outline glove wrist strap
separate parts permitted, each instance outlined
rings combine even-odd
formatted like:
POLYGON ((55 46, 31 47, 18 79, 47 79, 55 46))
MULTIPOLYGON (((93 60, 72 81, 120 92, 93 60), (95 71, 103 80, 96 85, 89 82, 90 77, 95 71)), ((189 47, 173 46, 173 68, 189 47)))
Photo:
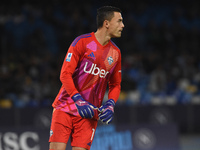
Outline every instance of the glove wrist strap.
POLYGON ((110 101, 108 103, 112 105, 114 108, 115 104, 115 101, 112 99, 107 100, 110 101))
POLYGON ((83 100, 82 95, 81 97, 80 93, 76 93, 76 94, 72 96, 72 100, 75 102, 80 99, 83 100))

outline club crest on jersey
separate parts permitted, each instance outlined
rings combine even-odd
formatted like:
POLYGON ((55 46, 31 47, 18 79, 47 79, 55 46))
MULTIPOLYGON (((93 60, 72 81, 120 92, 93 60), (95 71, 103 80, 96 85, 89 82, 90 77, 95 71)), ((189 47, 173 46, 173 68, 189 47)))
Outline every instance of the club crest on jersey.
POLYGON ((109 59, 107 59, 110 66, 112 64, 114 60, 113 59, 111 56, 109 57, 107 58, 109 59))
POLYGON ((70 62, 71 61, 72 53, 68 53, 66 60, 68 62, 70 62))

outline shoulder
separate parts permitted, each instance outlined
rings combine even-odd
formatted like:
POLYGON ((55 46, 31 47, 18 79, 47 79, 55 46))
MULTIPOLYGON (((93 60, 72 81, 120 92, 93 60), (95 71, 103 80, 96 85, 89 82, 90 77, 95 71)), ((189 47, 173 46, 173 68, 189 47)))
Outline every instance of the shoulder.
POLYGON ((120 48, 111 40, 110 40, 113 47, 115 49, 120 52, 120 48))
POLYGON ((75 38, 73 42, 72 41, 72 46, 75 47, 78 42, 83 40, 87 40, 85 39, 92 37, 92 34, 90 33, 86 33, 88 34, 83 34, 75 38))

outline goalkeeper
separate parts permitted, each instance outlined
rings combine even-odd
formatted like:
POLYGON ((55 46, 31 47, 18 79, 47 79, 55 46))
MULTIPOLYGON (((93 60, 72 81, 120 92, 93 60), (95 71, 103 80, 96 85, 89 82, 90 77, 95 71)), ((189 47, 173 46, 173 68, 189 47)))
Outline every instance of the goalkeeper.
POLYGON ((54 109, 52 115, 52 119, 50 131, 50 136, 49 140, 50 144, 49 150, 65 150, 70 136, 71 138, 71 142, 72 150, 89 150, 93 140, 98 120, 99 119, 104 123, 108 124, 113 120, 114 107, 120 93, 121 87, 121 53, 118 47, 114 43, 110 38, 117 38, 121 37, 121 34, 124 27, 123 21, 120 9, 112 6, 103 6, 97 10, 97 31, 85 34, 79 36, 73 41, 68 50, 61 69, 60 78, 62 85, 57 96, 52 105, 54 109), (109 88, 108 101, 102 105, 102 103, 107 86, 108 83, 109 88))

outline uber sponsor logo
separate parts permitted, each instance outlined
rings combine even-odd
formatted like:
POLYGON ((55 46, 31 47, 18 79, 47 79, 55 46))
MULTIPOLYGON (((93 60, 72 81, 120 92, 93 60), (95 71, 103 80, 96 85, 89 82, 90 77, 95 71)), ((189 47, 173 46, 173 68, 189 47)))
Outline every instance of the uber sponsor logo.
POLYGON ((39 141, 39 136, 36 132, 26 131, 28 132, 23 132, 20 134, 15 133, 17 132, 9 132, 1 133, 0 131, 0 150, 40 150, 39 141))
POLYGON ((89 74, 96 75, 94 76, 99 75, 100 77, 101 78, 105 78, 106 76, 109 72, 103 69, 101 69, 98 67, 96 67, 96 64, 92 63, 91 69, 90 67, 89 69, 87 68, 88 62, 86 62, 84 68, 84 72, 89 74))

